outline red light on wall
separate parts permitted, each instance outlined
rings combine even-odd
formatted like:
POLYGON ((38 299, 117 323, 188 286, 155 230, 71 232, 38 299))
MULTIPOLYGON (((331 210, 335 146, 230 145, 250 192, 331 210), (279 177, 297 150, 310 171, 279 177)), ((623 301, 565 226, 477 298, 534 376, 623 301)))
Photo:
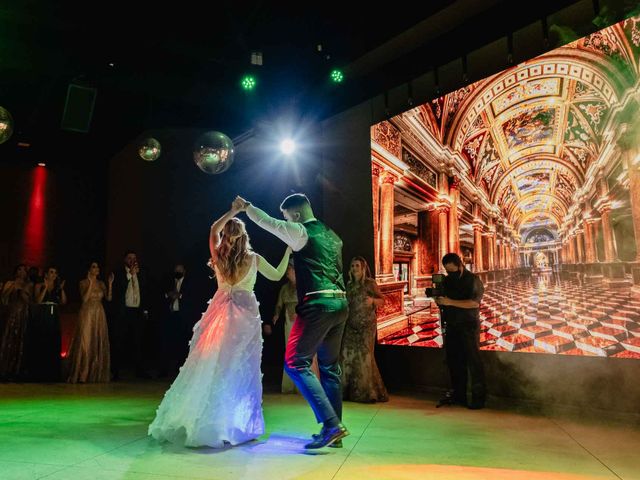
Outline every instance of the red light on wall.
POLYGON ((29 265, 43 266, 45 260, 44 256, 45 242, 45 209, 47 169, 41 168, 34 168, 32 174, 31 190, 23 239, 23 261, 29 265))

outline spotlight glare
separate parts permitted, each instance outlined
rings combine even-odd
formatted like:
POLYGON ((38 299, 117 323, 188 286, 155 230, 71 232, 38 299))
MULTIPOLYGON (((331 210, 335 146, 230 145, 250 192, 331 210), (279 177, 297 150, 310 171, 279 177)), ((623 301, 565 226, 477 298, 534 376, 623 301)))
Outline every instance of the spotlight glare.
POLYGON ((284 139, 280 144, 280 148, 282 152, 286 155, 290 155, 294 152, 296 147, 294 141, 290 139, 284 139))

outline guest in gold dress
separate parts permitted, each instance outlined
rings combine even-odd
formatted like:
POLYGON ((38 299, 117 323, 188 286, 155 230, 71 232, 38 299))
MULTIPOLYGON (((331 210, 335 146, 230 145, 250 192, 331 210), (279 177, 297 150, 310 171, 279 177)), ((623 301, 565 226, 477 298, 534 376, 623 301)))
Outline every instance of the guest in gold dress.
POLYGON ((70 351, 70 361, 71 367, 68 382, 73 383, 98 383, 110 381, 110 351, 108 329, 103 300, 111 301, 112 295, 113 274, 109 275, 108 286, 102 281, 98 279, 100 269, 97 262, 92 262, 87 273, 87 278, 82 280, 79 286, 82 299, 82 304, 79 313, 77 326, 70 351))

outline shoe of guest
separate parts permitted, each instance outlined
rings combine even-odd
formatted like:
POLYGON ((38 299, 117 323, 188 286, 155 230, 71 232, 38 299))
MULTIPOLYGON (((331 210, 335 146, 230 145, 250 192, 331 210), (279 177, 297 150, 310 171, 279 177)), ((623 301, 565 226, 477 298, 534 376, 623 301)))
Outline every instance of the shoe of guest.
POLYGON ((460 398, 455 396, 454 391, 448 391, 441 397, 436 405, 436 409, 446 405, 456 405, 467 406, 467 402, 465 398, 460 398))
POLYGON ((317 449, 322 448, 328 446, 337 441, 349 435, 348 431, 344 425, 340 423, 337 426, 328 428, 327 427, 323 427, 320 433, 317 437, 313 438, 313 441, 305 445, 304 449, 317 449))
POLYGON ((469 409, 475 410, 482 409, 485 407, 485 401, 483 400, 472 400, 472 402, 466 407, 469 409))

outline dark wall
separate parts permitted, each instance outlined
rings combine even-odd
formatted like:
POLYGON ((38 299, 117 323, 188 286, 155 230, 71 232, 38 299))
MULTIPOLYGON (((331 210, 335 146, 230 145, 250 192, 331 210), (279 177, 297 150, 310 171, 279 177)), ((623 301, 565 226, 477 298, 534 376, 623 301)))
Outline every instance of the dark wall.
POLYGON ((372 267, 373 263, 373 233, 370 138, 371 112, 366 104, 343 113, 323 123, 322 136, 322 170, 321 175, 324 192, 324 204, 325 220, 341 234, 344 242, 344 250, 345 272, 352 257, 357 256, 364 256, 372 267))
POLYGON ((6 279, 11 277, 14 265, 21 262, 34 263, 25 250, 25 244, 37 243, 38 239, 27 237, 25 233, 33 192, 33 181, 36 169, 44 169, 44 182, 42 235, 43 253, 41 267, 52 263, 59 266, 62 277, 67 279, 67 292, 73 301, 80 299, 77 290, 78 281, 86 275, 86 264, 93 259, 103 262, 105 251, 105 232, 104 223, 107 205, 105 167, 87 161, 41 167, 31 164, 9 163, 0 165, 0 216, 2 223, 0 230, 0 278, 6 279))
MULTIPOLYGON (((305 191, 310 197, 318 214, 321 214, 320 188, 316 180, 317 160, 308 155, 300 160, 283 161, 279 155, 261 147, 262 139, 253 138, 236 147, 234 164, 226 173, 208 176, 197 168, 192 159, 191 147, 199 132, 195 130, 167 130, 151 132, 162 144, 163 152, 156 162, 146 162, 137 157, 135 140, 112 159, 109 175, 109 206, 107 226, 107 255, 110 268, 120 267, 124 252, 130 248, 136 250, 151 279, 160 279, 171 270, 175 261, 184 261, 193 273, 209 275, 205 265, 209 257, 208 244, 209 226, 219 217, 227 211, 236 195, 240 194, 273 215, 280 217, 278 206, 284 197, 293 191, 305 191)), ((285 248, 284 244, 249 221, 247 225, 253 248, 272 262, 278 262, 285 248)))

